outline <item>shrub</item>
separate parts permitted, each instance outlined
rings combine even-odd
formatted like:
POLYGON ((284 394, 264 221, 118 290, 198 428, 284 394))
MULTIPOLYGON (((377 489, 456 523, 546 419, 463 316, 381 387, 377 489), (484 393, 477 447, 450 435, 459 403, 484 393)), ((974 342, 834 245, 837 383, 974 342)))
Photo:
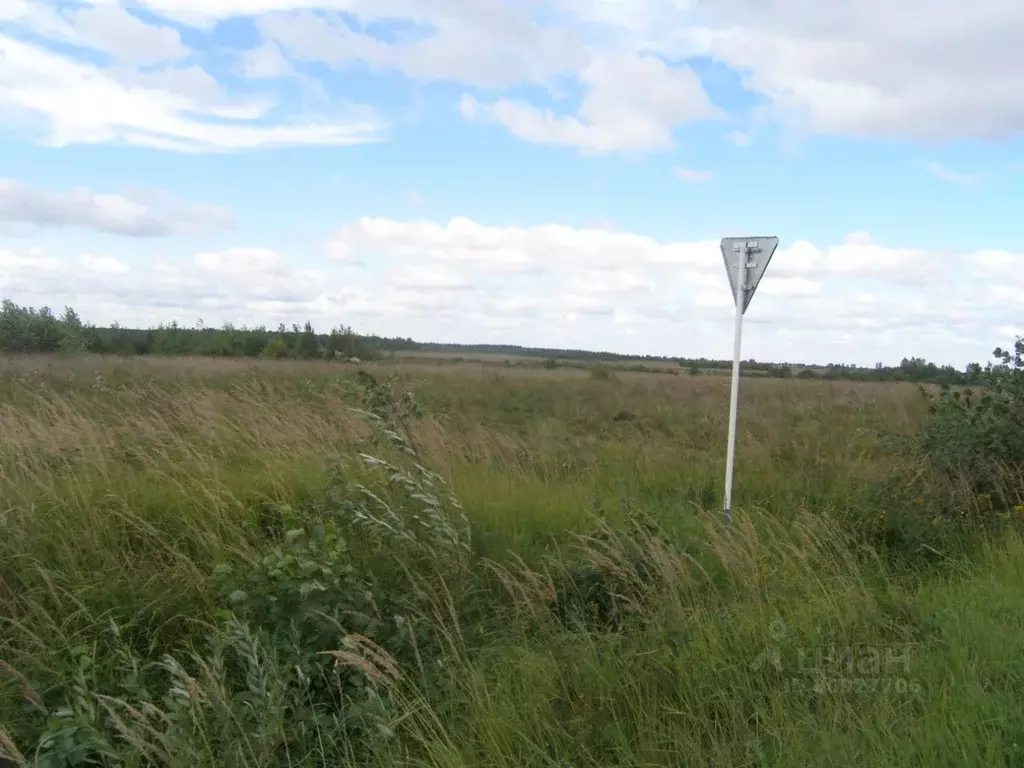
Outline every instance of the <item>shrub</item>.
POLYGON ((590 367, 589 374, 590 379, 597 381, 606 381, 613 378, 612 372, 609 366, 600 363, 590 367))
POLYGON ((281 336, 277 336, 268 343, 262 353, 262 357, 270 359, 281 359, 289 356, 289 351, 287 343, 281 336))
POLYGON ((978 391, 970 389, 953 391, 947 385, 931 400, 929 420, 922 434, 922 446, 934 467, 942 474, 958 483, 986 508, 996 511, 1006 511, 1021 504, 1024 494, 1024 338, 1017 338, 1012 350, 995 349, 994 354, 998 362, 987 366, 982 378, 984 386, 978 391))
POLYGON ((842 513, 858 538, 907 562, 940 561, 956 553, 969 550, 978 539, 970 535, 1020 517, 1024 500, 1024 339, 1017 339, 1013 351, 995 350, 996 362, 978 373, 979 389, 952 389, 946 384, 933 395, 921 386, 920 391, 929 401, 928 417, 917 436, 889 435, 885 441, 894 461, 884 479, 867 487, 863 501, 851 505, 842 513))

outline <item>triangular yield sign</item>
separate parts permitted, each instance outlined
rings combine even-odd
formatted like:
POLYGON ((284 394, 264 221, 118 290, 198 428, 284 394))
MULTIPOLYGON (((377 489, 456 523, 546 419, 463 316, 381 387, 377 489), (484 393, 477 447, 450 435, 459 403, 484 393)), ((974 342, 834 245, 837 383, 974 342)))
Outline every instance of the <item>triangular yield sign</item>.
POLYGON ((736 296, 736 282, 739 271, 739 260, 747 257, 747 266, 744 295, 745 299, 742 311, 745 312, 764 273, 772 256, 777 248, 779 241, 778 237, 740 237, 736 238, 722 238, 721 249, 734 300, 736 296))

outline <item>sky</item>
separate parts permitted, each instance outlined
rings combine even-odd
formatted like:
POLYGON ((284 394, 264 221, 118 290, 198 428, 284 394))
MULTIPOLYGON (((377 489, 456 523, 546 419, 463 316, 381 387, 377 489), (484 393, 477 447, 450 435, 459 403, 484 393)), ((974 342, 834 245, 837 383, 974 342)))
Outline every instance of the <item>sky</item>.
POLYGON ((515 344, 688 357, 731 358, 734 309, 719 244, 724 236, 776 236, 781 240, 745 317, 743 358, 794 362, 893 363, 912 355, 963 368, 1024 332, 1024 4, 1017 0, 977 0, 969 4, 924 0, 452 0, 0 0, 0 295, 29 306, 74 307, 88 322, 134 326, 304 323, 428 341, 515 344))

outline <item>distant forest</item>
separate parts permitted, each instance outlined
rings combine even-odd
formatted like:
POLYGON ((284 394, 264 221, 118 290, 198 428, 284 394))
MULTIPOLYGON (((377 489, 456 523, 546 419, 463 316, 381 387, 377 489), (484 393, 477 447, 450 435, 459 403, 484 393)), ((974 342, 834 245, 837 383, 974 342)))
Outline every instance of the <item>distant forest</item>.
MULTIPOLYGON (((694 375, 731 368, 731 361, 657 356, 634 356, 603 352, 481 344, 468 345, 419 342, 408 339, 360 335, 342 324, 326 333, 316 331, 310 323, 288 327, 281 323, 276 329, 224 326, 219 328, 185 327, 174 323, 147 329, 127 328, 116 324, 104 328, 85 323, 70 306, 58 315, 46 307, 38 309, 20 306, 5 298, 0 305, 0 353, 8 355, 40 353, 88 353, 110 355, 220 356, 245 358, 349 360, 378 360, 399 353, 425 352, 456 357, 483 354, 501 355, 513 358, 540 359, 536 364, 554 368, 561 364, 607 363, 624 365, 635 370, 646 370, 644 363, 674 364, 694 375)), ((914 358, 904 358, 898 366, 861 367, 835 363, 824 365, 744 361, 744 372, 779 378, 814 378, 871 381, 904 381, 946 384, 983 384, 991 367, 972 363, 963 371, 914 358)))

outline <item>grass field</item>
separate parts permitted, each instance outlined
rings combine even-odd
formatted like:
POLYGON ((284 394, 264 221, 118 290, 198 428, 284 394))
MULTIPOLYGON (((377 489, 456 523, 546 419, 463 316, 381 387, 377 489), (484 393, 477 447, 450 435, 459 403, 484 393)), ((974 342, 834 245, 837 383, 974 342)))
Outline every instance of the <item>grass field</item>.
POLYGON ((0 365, 0 755, 26 765, 365 766, 1023 766, 1024 741, 1024 541, 1011 526, 967 540, 960 521, 982 503, 939 479, 908 449, 926 417, 926 402, 912 385, 756 379, 743 382, 734 523, 725 531, 719 518, 729 379, 620 372, 603 381, 584 370, 402 364, 367 368, 378 381, 327 363, 30 358, 0 365))

